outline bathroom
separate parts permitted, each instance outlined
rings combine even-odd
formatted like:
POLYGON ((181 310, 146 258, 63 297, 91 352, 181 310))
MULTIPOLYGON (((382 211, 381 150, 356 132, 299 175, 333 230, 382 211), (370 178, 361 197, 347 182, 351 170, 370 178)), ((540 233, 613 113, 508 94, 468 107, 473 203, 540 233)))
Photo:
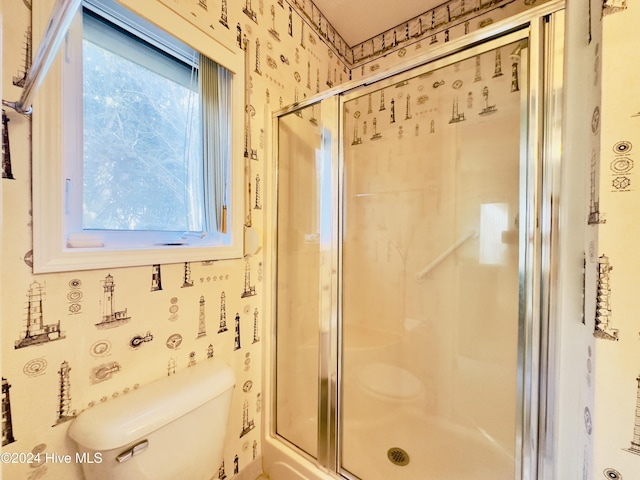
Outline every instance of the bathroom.
MULTIPOLYGON (((249 217, 244 254, 230 259, 157 262, 127 267, 91 268, 90 261, 71 270, 34 274, 35 218, 32 156, 39 154, 36 106, 43 103, 35 92, 33 118, 4 107, 3 142, 1 285, 3 408, 3 453, 75 455, 76 446, 67 431, 81 412, 115 403, 152 383, 217 357, 231 367, 236 379, 228 416, 223 461, 211 478, 257 479, 261 474, 276 479, 321 478, 336 469, 335 439, 316 459, 274 433, 274 302, 277 294, 274 258, 276 140, 273 114, 301 102, 305 121, 331 112, 331 101, 313 109, 304 100, 365 79, 385 81, 381 72, 414 62, 445 43, 443 31, 435 48, 426 22, 424 35, 403 46, 404 23, 398 44, 364 62, 347 55, 335 5, 291 0, 204 1, 178 0, 125 0, 147 17, 162 9, 160 22, 185 25, 204 49, 212 37, 246 77, 248 89, 242 89, 239 121, 250 150, 247 180, 241 178, 249 217), (59 333, 43 344, 19 345, 30 303, 39 302, 42 321, 59 333), (107 289, 115 309, 131 318, 125 325, 105 330, 98 328, 107 289)), ((551 220, 560 231, 550 282, 556 295, 540 297, 540 305, 553 313, 547 359, 549 372, 544 405, 531 405, 540 415, 530 434, 545 440, 538 452, 537 475, 522 478, 634 479, 640 472, 640 432, 637 428, 640 358, 635 288, 639 267, 635 249, 640 231, 635 221, 640 209, 633 173, 634 144, 639 144, 640 95, 635 88, 640 54, 626 48, 638 35, 636 25, 640 18, 637 2, 610 0, 581 6, 571 3, 567 10, 565 91, 567 110, 564 119, 563 164, 557 167, 563 174, 556 191, 562 214, 551 220)), ((42 34, 50 14, 41 2, 8 0, 2 1, 2 99, 20 98, 28 44, 42 34)), ((359 247, 344 251, 347 264, 371 253, 398 272, 412 264, 417 272, 468 231, 465 224, 447 241, 421 254, 406 236, 397 237, 379 228, 379 204, 359 211, 365 229, 378 239, 373 253, 359 247)), ((345 278, 345 287, 370 302, 368 313, 376 309, 393 316, 393 330, 409 332, 402 345, 409 349, 431 338, 416 311, 425 307, 390 294, 397 304, 384 304, 374 287, 396 292, 393 282, 374 284, 389 273, 376 272, 367 284, 345 278)), ((75 462, 2 462, 3 479, 83 479, 82 466, 75 462)), ((451 30, 451 43, 553 2, 519 0, 497 3, 472 22, 468 33, 451 30)), ((420 356, 402 364, 405 369, 420 373, 422 381, 446 381, 446 372, 428 362, 426 345, 420 356)), ((407 466, 384 464, 398 473, 386 478, 403 478, 431 445, 418 442, 401 446, 416 458, 407 466)), ((510 51, 503 46, 501 81, 508 87, 512 77, 510 51)), ((482 229, 453 255, 464 263, 469 247, 482 239, 482 229)), ((427 121, 415 132, 415 121, 404 127, 404 138, 429 134, 427 121)), ((412 114, 418 118, 417 103, 409 113, 402 101, 395 102, 398 121, 412 114)), ((385 218, 390 225, 411 213, 396 206, 385 218)), ((367 90, 348 98, 364 112, 367 108, 367 90)), ((474 394, 499 383, 495 377, 483 382, 475 378, 474 394)), ((355 139, 354 122, 345 127, 345 152, 355 139)), ((448 174, 433 163, 414 176, 448 174)), ((421 284, 407 280, 407 288, 422 288, 434 281, 435 269, 421 284)), ((473 330, 463 338, 470 350, 483 331, 473 330)), ((437 391, 426 390, 425 408, 433 408, 437 391)), ((317 375, 304 377, 309 389, 320 388, 317 375)), ((361 337, 349 329, 342 340, 356 343, 361 337)), ((359 450, 359 440, 344 445, 346 452, 359 450)), ((378 159, 378 171, 387 173, 387 158, 378 159)), ((399 178, 413 178, 413 170, 398 171, 399 178)), ((359 310, 344 299, 344 313, 359 310)), ((495 53, 486 51, 491 59, 489 77, 494 71, 495 53)), ((292 214, 304 206, 289 199, 292 214)), ((519 461, 531 472, 531 455, 519 461)), ((375 134, 370 120, 364 142, 375 134)), ((307 303, 298 310, 307 315, 314 313, 307 303)), ((279 118, 297 120, 292 109, 279 118)), ((378 111, 379 90, 371 90, 378 111)), ((287 367, 292 373, 304 365, 293 363, 287 367)), ((349 471, 347 478, 369 478, 349 471)), ((362 120, 357 126, 357 134, 364 137, 362 120)), ((435 8, 424 4, 420 15, 435 8)), ((377 39, 387 25, 372 33, 377 39)), ((452 105, 441 104, 448 116, 452 105)), ((495 353, 482 347, 485 357, 495 353)))

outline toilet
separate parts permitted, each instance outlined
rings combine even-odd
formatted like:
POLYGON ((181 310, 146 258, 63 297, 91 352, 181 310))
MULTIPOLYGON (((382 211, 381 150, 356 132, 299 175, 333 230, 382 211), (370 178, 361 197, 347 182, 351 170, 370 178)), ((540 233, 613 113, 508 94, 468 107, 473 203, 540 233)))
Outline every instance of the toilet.
POLYGON ((209 480, 216 475, 223 461, 223 450, 235 377, 233 370, 220 359, 208 359, 188 368, 83 411, 72 423, 68 433, 77 445, 78 457, 83 459, 82 467, 86 480, 209 480))
POLYGON ((410 372, 400 367, 394 365, 383 363, 371 363, 363 367, 359 373, 358 380, 358 385, 366 392, 370 395, 382 401, 391 402, 414 402, 423 399, 425 394, 425 388, 421 381, 414 375, 410 372))
POLYGON ((367 424, 373 421, 385 421, 396 414, 399 409, 415 408, 421 411, 426 404, 426 390, 423 384, 417 377, 407 370, 391 364, 379 362, 363 365, 358 371, 353 382, 349 387, 349 392, 343 400, 349 402, 347 415, 352 421, 367 424))

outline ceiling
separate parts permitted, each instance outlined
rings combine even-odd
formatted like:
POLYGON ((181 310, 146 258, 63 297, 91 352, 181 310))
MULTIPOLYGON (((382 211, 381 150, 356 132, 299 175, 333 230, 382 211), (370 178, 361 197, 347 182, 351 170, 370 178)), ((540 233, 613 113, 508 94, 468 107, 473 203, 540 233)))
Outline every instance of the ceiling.
POLYGON ((314 3, 335 29, 339 33, 349 46, 354 46, 425 12, 442 3, 442 0, 313 0, 314 3))

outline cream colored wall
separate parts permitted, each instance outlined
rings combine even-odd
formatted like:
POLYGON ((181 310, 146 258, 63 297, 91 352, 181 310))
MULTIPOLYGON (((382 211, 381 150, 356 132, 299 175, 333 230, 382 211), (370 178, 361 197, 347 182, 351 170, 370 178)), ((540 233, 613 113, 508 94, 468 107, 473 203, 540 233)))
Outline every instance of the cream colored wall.
MULTIPOLYGON (((194 287, 183 289, 183 265, 161 265, 163 290, 150 292, 152 267, 33 276, 30 269, 31 247, 29 119, 8 110, 12 165, 15 180, 2 179, 2 376, 9 381, 14 441, 3 448, 11 452, 42 450, 64 454, 73 450, 66 436, 68 421, 56 426, 60 367, 65 360, 71 365, 71 410, 77 413, 94 402, 107 401, 136 386, 166 376, 169 361, 174 357, 178 368, 185 368, 193 351, 197 362, 205 359, 208 345, 233 365, 238 376, 225 459, 227 476, 232 476, 234 455, 238 455, 240 470, 253 459, 252 441, 259 440, 261 343, 251 344, 253 321, 251 312, 257 307, 261 321, 266 315, 261 308, 264 297, 261 254, 248 260, 257 295, 243 299, 245 262, 235 261, 191 265, 194 287), (27 291, 34 280, 42 286, 46 294, 43 306, 46 324, 60 321, 67 338, 44 345, 14 349, 24 318, 27 291), (107 274, 113 275, 116 283, 116 303, 131 313, 129 325, 104 333, 92 326, 99 320, 102 282, 107 274), (122 367, 105 382, 91 383, 93 367, 116 361, 122 367), (243 404, 247 400, 257 428, 241 439, 243 404), (207 337, 197 340, 200 295, 206 296, 207 337), (228 333, 217 335, 221 291, 226 292, 228 333), (242 349, 233 351, 233 316, 241 314, 242 349), (128 344, 132 337, 151 331, 155 339, 134 351, 128 344), (164 343, 174 332, 184 336, 180 349, 169 350, 164 343), (101 345, 111 347, 102 357, 97 354, 101 345), (254 383, 248 393, 242 390, 248 380, 254 383)), ((639 14, 637 4, 630 2, 628 10, 604 19, 605 37, 603 45, 603 126, 600 210, 608 222, 598 228, 601 239, 597 254, 611 258, 611 301, 613 325, 620 332, 618 343, 597 339, 595 352, 587 353, 588 342, 582 337, 566 346, 564 370, 584 380, 560 407, 564 434, 559 435, 563 455, 549 461, 566 465, 566 474, 577 475, 583 456, 588 453, 590 438, 596 437, 592 467, 585 459, 586 478, 633 478, 640 467, 638 455, 626 451, 633 437, 638 368, 637 326, 634 290, 637 202, 632 169, 629 189, 614 187, 610 162, 622 158, 612 148, 622 140, 638 146, 637 133, 637 73, 634 50, 629 48, 639 14), (586 433, 583 400, 595 381, 596 393, 593 437, 586 433)), ((255 39, 261 39, 260 76, 255 71, 255 57, 251 64, 253 86, 250 103, 256 111, 251 121, 252 142, 260 160, 251 162, 253 175, 263 175, 269 150, 270 126, 263 111, 280 107, 301 98, 326 88, 332 69, 337 82, 348 79, 348 71, 336 55, 305 22, 306 40, 301 46, 301 17, 293 12, 293 37, 287 35, 288 7, 287 2, 252 1, 258 24, 242 12, 246 2, 229 2, 228 21, 229 31, 221 36, 226 45, 236 49, 237 23, 249 40, 255 56, 255 39), (273 4, 280 43, 268 31, 273 26, 270 8, 273 4)), ((3 22, 2 79, 3 98, 12 100, 21 94, 11 81, 23 65, 24 36, 30 21, 29 2, 1 2, 3 22)), ((80 478, 78 465, 20 465, 3 466, 5 478, 80 478)), ((195 0, 163 0, 202 28, 209 19, 217 32, 225 31, 220 22, 220 2, 210 2, 206 13, 195 0)), ((353 76, 369 75, 378 69, 401 62, 411 53, 400 45, 377 63, 354 69, 353 76)), ((263 211, 253 211, 254 225, 263 230, 263 211)), ((581 29, 586 10, 571 17, 581 29)), ((568 310, 567 321, 576 320, 579 312, 568 310)), ((597 57, 596 45, 589 45, 586 52, 597 57)), ((573 297, 581 293, 575 289, 566 292, 573 297)), ((574 389, 570 387, 559 385, 559 392, 574 389)), ((596 13, 601 2, 591 2, 596 13)), ((591 111, 585 121, 591 123, 591 111)))
MULTIPOLYGON (((64 414, 72 417, 95 404, 111 401, 133 389, 167 375, 174 361, 176 370, 187 368, 190 361, 206 361, 210 346, 235 369, 237 378, 224 456, 227 479, 234 476, 236 456, 240 472, 260 454, 262 391, 262 348, 266 336, 263 303, 265 295, 263 252, 247 259, 189 264, 192 286, 185 287, 185 264, 160 265, 161 289, 152 288, 153 266, 37 275, 31 274, 31 232, 30 119, 7 109, 13 179, 2 178, 2 375, 10 386, 11 426, 15 440, 4 446, 3 451, 72 454, 74 448, 66 434, 70 421, 59 421, 60 366, 69 362, 69 410, 64 414), (42 288, 44 324, 59 324, 65 338, 38 345, 14 348, 25 322, 27 294, 31 286, 42 288), (100 321, 103 283, 107 275, 114 276, 116 309, 126 309, 131 319, 126 325, 103 331, 94 326, 100 321), (227 332, 218 333, 221 314, 221 294, 225 292, 227 332), (136 348, 129 343, 135 336, 149 333, 154 338, 136 348), (256 295, 243 297, 247 267, 256 295), (236 350, 235 315, 240 315, 240 348, 236 350), (201 336, 199 318, 204 311, 206 336, 201 336), (244 413, 255 426, 249 430, 243 422, 244 413), (256 311, 259 341, 255 342, 254 325, 256 311), (102 375, 104 367, 114 367, 111 374, 102 375), (169 338, 181 340, 178 347, 169 338)), ((327 72, 335 69, 335 80, 349 79, 346 67, 306 22, 302 36, 302 18, 283 1, 228 1, 227 28, 220 22, 223 16, 221 1, 156 0, 167 7, 166 16, 181 15, 232 50, 242 53, 237 40, 247 38, 249 47, 248 63, 250 73, 248 99, 250 146, 258 159, 250 160, 251 208, 253 226, 260 232, 264 231, 263 213, 269 206, 265 190, 265 163, 270 151, 270 111, 327 88, 327 72), (260 198, 256 197, 256 175, 260 175, 260 198), (248 4, 256 19, 243 12, 248 4)), ((30 2, 14 1, 2 3, 3 31, 3 99, 16 100, 22 89, 13 85, 13 77, 18 75, 24 64, 25 34, 30 25, 30 2)), ((5 478, 82 478, 79 464, 48 464, 34 465, 2 465, 5 478)))
POLYGON ((615 8, 603 19, 602 80, 603 84, 601 165, 600 172, 600 209, 605 223, 600 225, 598 257, 605 255, 610 261, 609 281, 610 299, 603 299, 600 307, 610 315, 609 333, 615 335, 617 340, 603 334, 596 339, 594 364, 590 367, 595 371, 594 464, 594 478, 623 479, 636 479, 640 471, 640 446, 632 446, 631 442, 640 440, 640 327, 638 286, 640 267, 640 256, 637 250, 640 243, 640 196, 637 155, 640 144, 640 67, 640 52, 634 47, 639 37, 637 27, 640 20, 640 5, 636 2, 608 2, 619 7, 626 4, 626 9, 615 8))

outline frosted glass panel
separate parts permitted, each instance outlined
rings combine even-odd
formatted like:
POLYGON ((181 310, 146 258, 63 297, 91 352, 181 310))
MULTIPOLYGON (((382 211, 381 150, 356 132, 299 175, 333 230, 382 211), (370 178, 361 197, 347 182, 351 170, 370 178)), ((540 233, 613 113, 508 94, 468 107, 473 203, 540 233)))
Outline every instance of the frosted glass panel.
POLYGON ((526 93, 526 41, 522 41, 404 80, 368 91, 343 103, 344 173, 342 276, 342 322, 341 468, 364 480, 488 480, 513 479, 516 466, 517 382, 519 314, 519 249, 520 175, 523 97, 526 93))
POLYGON ((320 279, 321 245, 320 240, 320 181, 322 177, 322 166, 320 162, 321 142, 321 131, 316 120, 320 113, 320 105, 314 105, 279 118, 278 143, 277 280, 276 296, 277 346, 276 385, 277 393, 276 430, 278 434, 313 456, 317 456, 319 347, 320 279))

